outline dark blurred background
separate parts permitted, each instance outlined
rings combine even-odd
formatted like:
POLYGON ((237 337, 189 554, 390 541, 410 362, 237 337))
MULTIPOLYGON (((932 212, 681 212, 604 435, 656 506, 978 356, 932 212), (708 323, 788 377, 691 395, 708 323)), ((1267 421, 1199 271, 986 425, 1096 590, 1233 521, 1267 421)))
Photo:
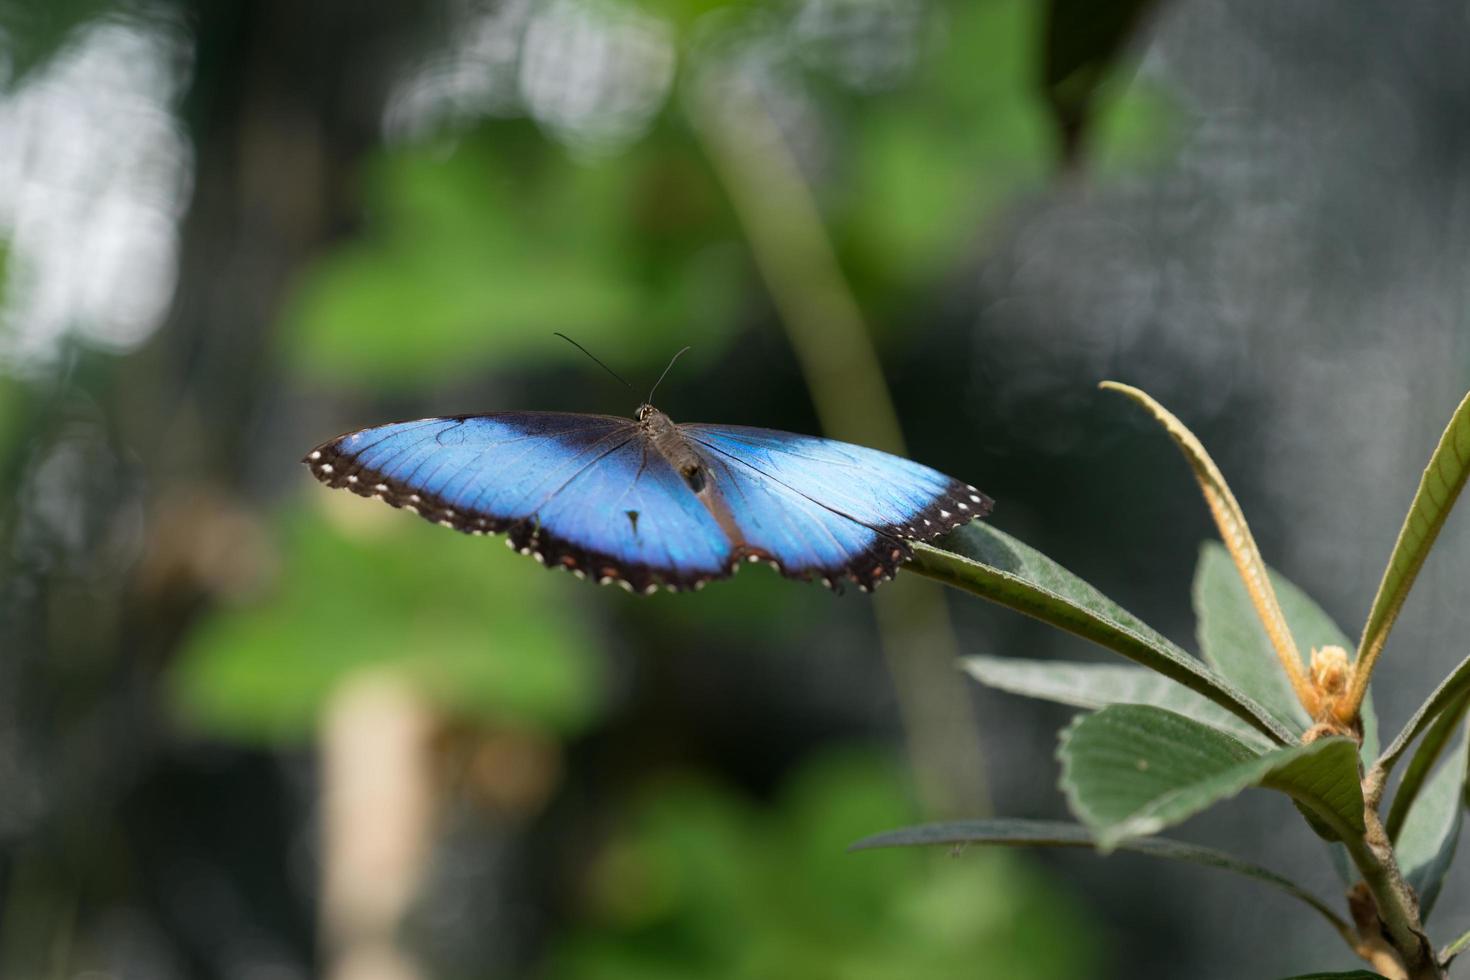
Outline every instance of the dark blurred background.
MULTIPOLYGON (((960 815, 1062 816, 1052 747, 1068 712, 973 688, 952 667, 956 652, 1094 658, 1081 642, 905 576, 875 596, 836 596, 754 569, 697 595, 636 598, 545 573, 523 558, 311 482, 298 457, 338 432, 400 417, 513 408, 631 413, 637 400, 550 331, 566 331, 644 388, 679 346, 693 345, 659 392, 675 419, 770 425, 902 449, 991 493, 996 524, 1046 551, 1186 645, 1193 645, 1187 581, 1209 521, 1184 468, 1158 430, 1094 384, 1110 376, 1145 387, 1195 427, 1231 479, 1268 557, 1356 634, 1433 439, 1470 381, 1470 14, 1463 3, 1075 0, 0 0, 0 977, 424 980, 431 978, 889 978, 1256 977, 1352 965, 1332 933, 1280 895, 1202 871, 1086 855, 843 853, 858 836, 927 818, 960 815)), ((1453 519, 1377 675, 1378 712, 1392 731, 1465 649, 1470 531, 1453 519)), ((1249 796, 1183 827, 1180 835, 1240 851, 1332 893, 1326 855, 1285 803, 1249 796)), ((1443 931, 1470 917, 1463 875, 1437 906, 1443 931)))

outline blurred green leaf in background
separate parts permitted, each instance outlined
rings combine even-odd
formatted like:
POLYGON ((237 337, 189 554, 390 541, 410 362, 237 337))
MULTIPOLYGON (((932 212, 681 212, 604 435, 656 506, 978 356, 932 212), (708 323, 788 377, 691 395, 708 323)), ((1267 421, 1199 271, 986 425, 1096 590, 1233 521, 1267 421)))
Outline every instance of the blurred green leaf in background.
MULTIPOLYGON (((712 57, 731 60, 791 118, 798 154, 808 164, 851 287, 884 326, 904 323, 902 312, 947 275, 1003 210, 1044 187, 1055 161, 1045 109, 1035 87, 1043 6, 1023 0, 920 6, 836 2, 809 17, 777 4, 666 3, 654 6, 655 36, 674 38, 674 90, 642 133, 590 153, 535 101, 523 62, 519 97, 508 110, 438 124, 377 150, 362 182, 367 221, 362 234, 329 251, 306 274, 285 314, 281 336, 290 361, 309 378, 341 386, 409 389, 519 362, 561 362, 567 353, 546 341, 552 330, 566 331, 591 347, 656 363, 683 343, 713 362, 762 294, 740 229, 691 123, 689 103, 678 91, 712 57)), ((1108 170, 1135 168, 1168 146, 1171 118, 1164 95, 1118 74, 1100 100, 1097 155, 1108 170)), ((608 16, 650 17, 638 4, 549 4, 539 16, 573 18, 589 32, 610 30, 608 16)))
POLYGON ((366 235, 336 249, 316 266, 287 315, 286 346, 292 360, 313 377, 343 385, 410 388, 517 361, 565 361, 570 350, 550 339, 552 330, 565 331, 595 350, 645 352, 659 356, 683 343, 716 349, 728 334, 744 269, 738 254, 702 214, 720 215, 721 205, 697 164, 653 145, 625 157, 578 164, 530 133, 522 122, 494 122, 454 143, 447 154, 432 146, 384 150, 365 181, 371 219, 366 235), (680 198, 681 208, 668 208, 665 194, 680 198))
POLYGON ((850 854, 844 848, 867 830, 914 815, 911 793, 896 765, 871 751, 845 750, 828 752, 803 765, 772 804, 762 807, 694 774, 651 785, 600 853, 585 900, 582 922, 554 946, 547 975, 555 980, 764 980, 771 977, 856 980, 995 978, 1035 980, 1093 975, 1101 938, 1063 894, 1053 890, 1039 873, 1008 855, 975 853, 953 856, 911 850, 850 854))
MULTIPOLYGON (((852 839, 919 817, 908 781, 876 754, 822 755, 852 737, 901 739, 866 606, 750 568, 718 590, 638 601, 547 574, 494 541, 472 541, 366 501, 320 492, 291 461, 331 431, 407 415, 494 408, 586 408, 547 375, 594 370, 550 333, 571 334, 643 389, 678 347, 694 346, 682 378, 716 389, 700 416, 813 429, 776 302, 710 144, 696 83, 717 75, 756 94, 814 203, 815 223, 885 360, 915 357, 940 332, 948 348, 967 343, 969 318, 930 317, 952 303, 975 260, 1054 187, 1058 140, 1042 91, 1048 4, 1021 0, 534 0, 526 3, 0 0, 0 86, 15 88, 67 52, 65 83, 20 120, 94 166, 23 165, 13 195, 30 201, 32 239, 15 238, 10 296, 93 297, 55 310, 123 308, 131 274, 106 276, 97 255, 141 255, 135 220, 90 249, 76 235, 114 213, 96 193, 130 172, 74 136, 144 112, 172 142, 124 122, 114 143, 145 142, 137 176, 172 300, 121 342, 57 313, 40 370, 0 371, 0 474, 61 529, 88 520, 97 551, 55 564, 33 515, 0 507, 6 547, 25 617, 0 639, 36 655, 0 678, 25 706, 34 772, 80 774, 10 889, 6 938, 25 937, 0 971, 203 976, 332 971, 332 835, 323 819, 339 690, 385 672, 427 703, 435 734, 426 779, 445 825, 491 795, 470 776, 510 756, 479 744, 505 732, 559 752, 534 806, 492 809, 485 840, 447 855, 459 878, 416 894, 424 920, 466 923, 425 950, 450 976, 521 975, 541 960, 552 977, 1054 978, 1093 974, 1101 943, 1080 912, 1017 857, 845 853, 852 839), (318 799, 276 806, 269 801, 310 756, 318 799), (51 452, 70 418, 84 418, 94 456, 51 452), (322 882, 278 858, 310 836, 322 882), (160 194, 159 159, 178 165, 176 196, 160 194), (494 955, 454 957, 471 933, 494 955), (37 241, 67 253, 38 266, 37 241), (690 776, 648 785, 670 763, 690 776), (54 568, 97 576, 79 589, 54 568), (124 86, 135 70, 169 84, 124 86), (483 891, 473 904, 458 890, 470 876, 483 891), (52 212, 73 219, 38 238, 52 212), (115 86, 133 102, 91 98, 115 86)), ((1169 97, 1105 65, 1088 108, 1099 114, 1087 150, 1106 176, 1148 162, 1172 137, 1169 97)), ((904 428, 977 459, 950 403, 941 417, 905 407, 904 428)), ((381 836, 389 807, 368 807, 364 835, 381 836)), ((401 871, 399 901, 409 902, 417 871, 401 871)))
POLYGON ((257 742, 309 741, 324 702, 349 674, 371 667, 391 669, 452 717, 569 736, 596 718, 600 703, 602 661, 587 617, 566 615, 559 581, 527 569, 525 560, 501 547, 466 547, 466 540, 400 514, 376 514, 370 502, 344 496, 330 504, 355 519, 345 527, 314 512, 288 511, 275 529, 280 574, 256 601, 216 610, 193 632, 173 674, 173 686, 182 712, 193 726, 210 734, 257 742))

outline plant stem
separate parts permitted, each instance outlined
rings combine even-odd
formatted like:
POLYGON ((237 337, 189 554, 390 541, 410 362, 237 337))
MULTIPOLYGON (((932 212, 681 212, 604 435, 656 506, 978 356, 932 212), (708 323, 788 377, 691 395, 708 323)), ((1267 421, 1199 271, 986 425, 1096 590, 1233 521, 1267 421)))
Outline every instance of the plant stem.
MULTIPOLYGON (((716 63, 696 70, 691 85, 692 122, 745 230, 749 247, 780 315, 825 433, 902 455, 902 436, 880 363, 858 304, 842 273, 811 190, 771 112, 738 68, 716 63)), ((929 584, 911 580, 894 582, 873 598, 880 642, 892 677, 908 742, 908 750, 925 809, 936 815, 971 816, 989 811, 978 725, 965 688, 955 683, 954 665, 960 652, 941 592, 929 584)))
POLYGON ((1420 923, 1417 900, 1402 877, 1394 851, 1376 811, 1371 807, 1365 807, 1366 833, 1360 837, 1351 833, 1342 834, 1343 841, 1376 905, 1377 916, 1387 939, 1402 960, 1408 980, 1443 980, 1444 975, 1420 923))

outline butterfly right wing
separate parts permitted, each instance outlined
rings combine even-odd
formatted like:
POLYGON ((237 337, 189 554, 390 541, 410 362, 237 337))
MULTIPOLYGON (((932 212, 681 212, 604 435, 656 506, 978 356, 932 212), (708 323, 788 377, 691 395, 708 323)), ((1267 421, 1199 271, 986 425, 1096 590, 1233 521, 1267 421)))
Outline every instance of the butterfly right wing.
POLYGON ((848 578, 866 591, 891 578, 911 555, 910 540, 929 540, 988 511, 991 502, 975 488, 911 460, 848 443, 767 429, 709 424, 687 424, 679 427, 705 460, 721 498, 727 501, 739 534, 741 552, 772 561, 789 578, 820 580, 831 587, 848 578))
POLYGON ((434 522, 471 534, 508 532, 510 546, 547 564, 645 592, 657 587, 692 588, 729 573, 732 546, 718 524, 632 421, 606 416, 527 412, 426 419, 379 426, 344 435, 313 450, 304 460, 320 481, 406 509, 434 522))
POLYGON ((928 541, 989 512, 992 502, 976 488, 912 460, 854 444, 818 437, 744 426, 695 423, 679 427, 701 449, 727 459, 741 461, 769 481, 891 537, 928 541))

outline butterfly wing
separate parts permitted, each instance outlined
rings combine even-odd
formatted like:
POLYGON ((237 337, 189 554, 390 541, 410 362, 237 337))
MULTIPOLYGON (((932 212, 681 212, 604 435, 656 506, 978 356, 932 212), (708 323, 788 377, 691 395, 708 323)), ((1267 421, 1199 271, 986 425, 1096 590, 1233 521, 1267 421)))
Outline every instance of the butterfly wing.
POLYGON ((304 460, 322 482, 408 509, 432 521, 469 533, 508 532, 510 546, 545 563, 645 592, 657 587, 690 588, 729 573, 733 546, 710 513, 632 421, 612 417, 551 413, 505 413, 428 419, 379 426, 350 433, 314 449, 304 460))
POLYGON ((833 440, 740 426, 694 425, 678 427, 713 477, 709 492, 696 494, 637 423, 616 417, 546 413, 507 413, 425 419, 379 426, 344 435, 313 450, 305 459, 321 482, 387 501, 437 523, 469 533, 507 532, 510 546, 547 564, 640 590, 696 588, 712 578, 726 577, 739 559, 769 560, 790 577, 836 582, 851 577, 865 590, 890 577, 910 552, 908 539, 928 540, 988 511, 991 502, 977 490, 912 461, 833 440))
MULTIPOLYGON (((729 576, 734 557, 733 545, 710 512, 660 453, 641 434, 577 475, 538 511, 546 564, 585 569, 586 574, 605 584, 616 580, 634 591, 649 593, 661 585, 674 591, 701 587, 706 581, 729 576)), ((529 547, 537 548, 534 536, 529 547)))
POLYGON ((875 450, 833 440, 752 427, 692 424, 679 428, 704 457, 749 552, 773 561, 786 576, 830 582, 852 577, 865 590, 890 577, 911 552, 907 540, 930 540, 989 511, 992 502, 975 488, 915 462, 875 450))

